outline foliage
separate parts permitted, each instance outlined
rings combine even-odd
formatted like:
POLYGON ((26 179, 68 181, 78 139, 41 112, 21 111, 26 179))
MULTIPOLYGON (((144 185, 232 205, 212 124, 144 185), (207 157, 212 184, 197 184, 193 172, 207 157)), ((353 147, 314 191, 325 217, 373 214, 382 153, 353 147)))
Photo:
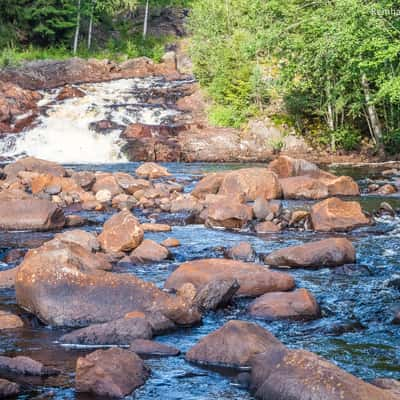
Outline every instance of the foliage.
POLYGON ((384 141, 385 151, 390 155, 398 155, 400 152, 400 130, 396 130, 398 131, 388 132, 388 133, 384 135, 384 141))
POLYGON ((374 1, 354 0, 312 1, 288 0, 284 2, 277 0, 228 0, 217 2, 213 0, 195 1, 190 23, 192 34, 192 53, 197 77, 208 90, 217 110, 228 109, 236 114, 223 119, 228 123, 237 125, 256 112, 261 112, 269 103, 271 88, 280 93, 286 107, 286 111, 294 122, 298 131, 308 136, 308 121, 312 121, 312 126, 321 126, 320 134, 327 145, 350 149, 357 148, 361 136, 370 134, 378 146, 382 140, 382 132, 387 135, 400 130, 400 18, 392 10, 400 10, 400 2, 387 0, 374 1), (269 75, 259 67, 267 64, 278 59, 276 65, 279 72, 277 77, 269 75))

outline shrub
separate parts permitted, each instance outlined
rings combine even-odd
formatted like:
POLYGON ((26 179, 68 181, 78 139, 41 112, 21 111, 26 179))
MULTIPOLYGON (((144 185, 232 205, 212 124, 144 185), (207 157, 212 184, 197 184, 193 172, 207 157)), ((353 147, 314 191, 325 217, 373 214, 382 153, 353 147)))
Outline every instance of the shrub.
POLYGON ((392 131, 385 134, 384 137, 384 141, 383 139, 385 151, 390 155, 395 155, 400 153, 400 130, 395 130, 397 131, 392 131))

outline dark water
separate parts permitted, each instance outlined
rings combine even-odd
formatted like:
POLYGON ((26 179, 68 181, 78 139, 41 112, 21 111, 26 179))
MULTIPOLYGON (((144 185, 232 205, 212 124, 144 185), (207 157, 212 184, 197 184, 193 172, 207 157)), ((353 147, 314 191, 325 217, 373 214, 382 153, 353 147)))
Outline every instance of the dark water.
MULTIPOLYGON (((347 235, 354 243, 357 249, 358 262, 354 268, 330 270, 324 269, 314 271, 298 270, 289 271, 296 279, 297 286, 309 289, 316 297, 322 309, 322 318, 316 321, 302 322, 287 321, 257 322, 268 329, 289 347, 306 349, 317 353, 333 361, 348 371, 364 379, 379 377, 400 378, 400 327, 391 323, 395 310, 400 307, 400 290, 393 285, 393 281, 400 278, 400 219, 380 219, 375 226, 358 230, 347 235)), ((64 330, 41 326, 34 317, 28 315, 16 307, 13 290, 2 290, 0 294, 0 308, 14 311, 23 316, 28 328, 0 334, 0 353, 7 355, 27 355, 62 370, 61 376, 44 380, 9 376, 23 384, 24 393, 18 399, 42 398, 47 395, 56 399, 95 399, 86 395, 76 395, 73 388, 76 358, 90 350, 66 348, 55 343, 64 330)), ((208 229, 200 225, 173 226, 173 232, 147 234, 148 238, 160 241, 171 236, 180 239, 182 246, 172 249, 174 257, 172 261, 132 268, 131 272, 162 287, 166 278, 177 265, 184 261, 199 258, 222 257, 220 248, 231 246, 241 241, 250 241, 259 254, 267 253, 274 249, 307 242, 324 237, 320 234, 296 232, 288 232, 260 237, 244 232, 230 232, 208 229)), ((248 392, 235 385, 232 372, 206 369, 184 362, 184 356, 173 358, 156 358, 145 360, 152 370, 151 378, 129 398, 138 399, 254 399, 248 392)), ((205 315, 202 325, 158 337, 157 340, 177 347, 184 353, 203 336, 213 331, 232 318, 254 321, 246 312, 249 301, 241 299, 227 309, 205 315)), ((242 167, 244 165, 180 164, 166 164, 179 181, 185 184, 188 192, 202 172, 242 167)), ((0 233, 0 256, 10 248, 33 247, 50 238, 52 233, 0 233)), ((74 166, 83 169, 134 172, 135 164, 74 166)), ((111 214, 97 213, 84 213, 92 222, 84 229, 100 231, 102 222, 111 214)), ((374 209, 383 199, 363 196, 361 202, 366 209, 374 209)), ((384 198, 395 207, 400 207, 399 197, 384 198)), ((304 206, 304 202, 289 202, 288 207, 304 206)), ((5 269, 12 265, 2 264, 0 268, 5 269)), ((139 213, 141 220, 147 219, 139 213)))

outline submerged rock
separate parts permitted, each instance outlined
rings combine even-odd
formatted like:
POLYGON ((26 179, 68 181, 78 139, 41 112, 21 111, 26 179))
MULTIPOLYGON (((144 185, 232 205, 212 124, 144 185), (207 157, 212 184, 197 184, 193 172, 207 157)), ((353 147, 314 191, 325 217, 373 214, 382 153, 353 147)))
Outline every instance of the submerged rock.
POLYGON ((268 292, 291 290, 294 286, 294 279, 288 274, 272 271, 260 265, 232 260, 218 259, 205 259, 186 262, 174 271, 168 278, 165 284, 166 289, 179 289, 184 283, 192 283, 197 290, 210 282, 220 280, 237 280, 240 286, 237 293, 240 296, 258 296, 268 292))
POLYGON ((231 259, 238 260, 246 262, 251 262, 255 260, 256 255, 254 250, 250 243, 246 242, 241 242, 224 252, 226 257, 231 259))
POLYGON ((280 341, 267 331, 257 324, 235 320, 231 320, 219 329, 202 338, 199 342, 188 351, 185 357, 187 361, 210 365, 214 365, 239 368, 245 368, 249 367, 252 357, 257 354, 266 352, 276 348, 284 348, 280 341))
POLYGON ((97 324, 91 325, 85 328, 79 329, 62 336, 60 339, 61 343, 87 345, 128 345, 132 340, 139 339, 152 339, 152 329, 148 321, 144 318, 130 318, 128 319, 122 318, 117 320, 101 324, 97 324))
POLYGON ((55 369, 46 367, 41 363, 28 357, 22 356, 12 357, 0 356, 0 370, 22 375, 43 376, 48 376, 55 375, 59 374, 59 371, 55 369))
POLYGON ((19 394, 20 390, 20 389, 19 385, 13 382, 11 382, 5 379, 0 379, 0 398, 5 398, 15 396, 19 394))
POLYGON ((145 365, 141 358, 131 351, 117 348, 112 348, 107 350, 98 350, 84 357, 79 357, 77 361, 75 385, 77 392, 89 392, 98 396, 106 396, 118 398, 122 398, 131 393, 137 388, 143 385, 149 376, 149 370, 145 365))
POLYGON ((141 339, 135 339, 131 344, 129 349, 135 353, 139 355, 152 356, 177 356, 180 354, 180 350, 168 345, 154 341, 141 339))
POLYGON ((294 246, 274 251, 264 258, 265 263, 273 267, 282 266, 301 268, 305 268, 310 267, 314 268, 327 267, 333 267, 355 263, 356 259, 356 252, 351 242, 344 238, 332 238, 323 240, 304 244, 305 245, 294 246))
POLYGON ((313 295, 306 289, 299 289, 292 292, 285 292, 267 293, 252 302, 249 307, 249 311, 252 316, 268 320, 281 319, 287 318, 294 319, 311 319, 319 317, 319 307, 317 302, 313 295))

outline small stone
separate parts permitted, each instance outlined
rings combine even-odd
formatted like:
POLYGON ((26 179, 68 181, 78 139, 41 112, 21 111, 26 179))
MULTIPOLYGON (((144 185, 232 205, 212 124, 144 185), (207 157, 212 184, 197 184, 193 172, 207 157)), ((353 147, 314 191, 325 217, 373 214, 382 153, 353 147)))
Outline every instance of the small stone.
POLYGON ((174 238, 166 238, 161 244, 166 247, 177 247, 181 245, 180 241, 178 239, 174 238))
POLYGON ((106 189, 102 189, 97 192, 95 198, 96 196, 96 200, 102 203, 107 203, 111 201, 112 197, 112 195, 110 191, 106 189))

